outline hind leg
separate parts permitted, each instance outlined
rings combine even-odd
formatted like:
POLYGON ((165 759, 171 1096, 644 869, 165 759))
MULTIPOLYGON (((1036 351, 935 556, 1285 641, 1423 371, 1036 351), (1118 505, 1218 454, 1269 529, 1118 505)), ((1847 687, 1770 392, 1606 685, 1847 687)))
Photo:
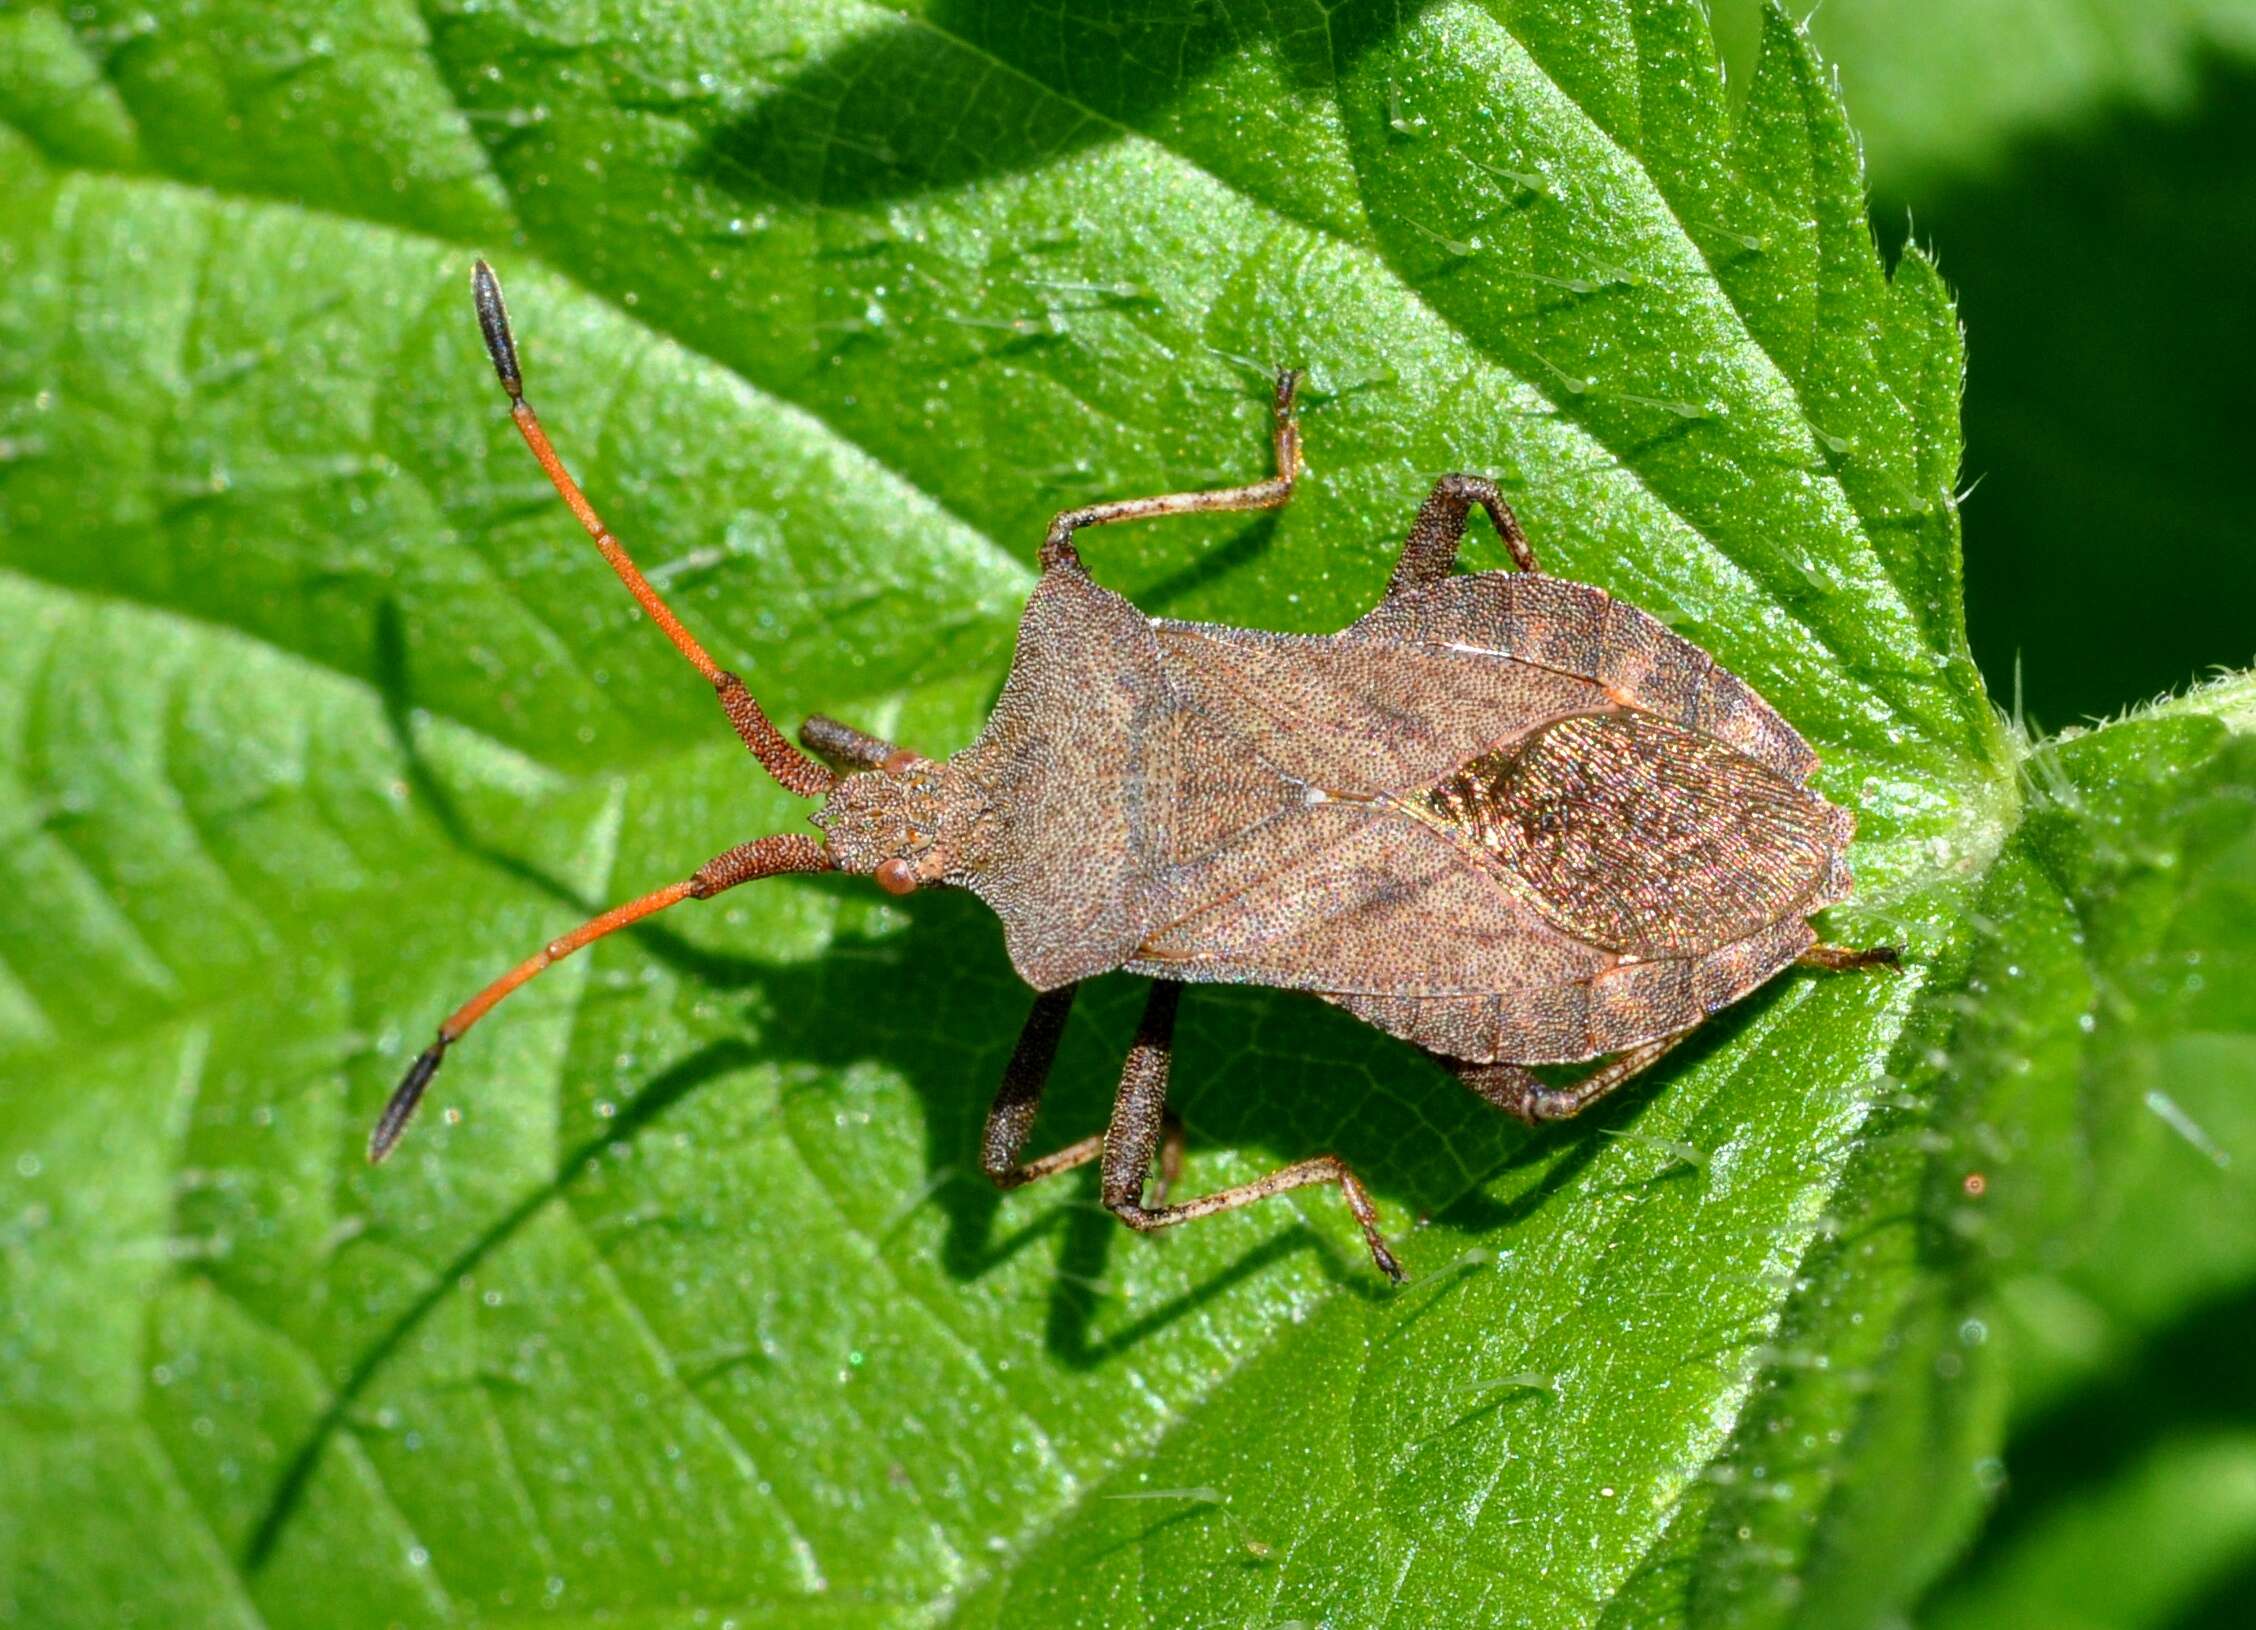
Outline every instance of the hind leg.
POLYGON ((1457 1075, 1462 1083, 1498 1109, 1532 1126, 1573 1117, 1652 1065, 1691 1033, 1688 1029, 1627 1050, 1566 1086, 1550 1086, 1525 1066, 1508 1062, 1476 1063, 1437 1056, 1437 1061, 1457 1075))
POLYGON ((1486 511, 1520 571, 1531 573, 1540 571, 1531 544, 1493 479, 1464 473, 1441 476, 1413 522, 1384 595, 1390 599, 1422 589, 1447 577, 1456 562, 1471 507, 1477 503, 1486 511))
POLYGON ((1182 986, 1173 981, 1156 981, 1124 1069, 1110 1125, 1103 1138, 1101 1194, 1105 1208, 1126 1225, 1145 1233, 1246 1206, 1304 1186, 1337 1185, 1357 1222, 1376 1266, 1398 1283, 1406 1277, 1379 1231, 1377 1212, 1366 1190, 1345 1162, 1330 1153, 1301 1160, 1255 1180, 1180 1202, 1145 1204, 1145 1190, 1167 1121, 1165 1108, 1175 1014, 1182 986))

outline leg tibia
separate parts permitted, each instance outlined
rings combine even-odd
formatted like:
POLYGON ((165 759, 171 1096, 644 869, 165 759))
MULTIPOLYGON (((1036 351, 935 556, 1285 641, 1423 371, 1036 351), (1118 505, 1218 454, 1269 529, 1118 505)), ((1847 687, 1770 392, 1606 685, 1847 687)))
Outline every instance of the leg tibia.
POLYGON ((1042 570, 1080 561, 1071 539, 1078 528, 1143 518, 1205 512, 1257 510, 1280 507, 1289 500, 1300 471, 1300 435, 1292 409, 1300 373, 1289 369, 1278 374, 1275 391, 1273 444, 1277 471, 1271 479, 1238 487, 1107 501, 1059 513, 1052 522, 1040 551, 1039 563, 1042 570))
POLYGON ((1021 1163, 1020 1156, 1034 1126, 1043 1094, 1078 987, 1070 985, 1039 995, 1025 1023, 988 1116, 982 1142, 982 1169, 996 1186, 1007 1190, 1086 1163, 1100 1153, 1102 1138, 1094 1134, 1039 1160, 1021 1163))

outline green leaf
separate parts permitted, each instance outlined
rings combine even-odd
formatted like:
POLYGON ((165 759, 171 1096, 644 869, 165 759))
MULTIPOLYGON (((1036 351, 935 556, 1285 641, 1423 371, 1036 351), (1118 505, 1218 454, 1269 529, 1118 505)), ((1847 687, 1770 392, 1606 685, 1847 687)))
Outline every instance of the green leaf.
MULTIPOLYGON (((2244 0, 1827 0, 1811 17, 1812 36, 1837 69, 1870 166, 1874 219, 1885 246, 1912 232, 1949 274, 1976 360, 1965 403, 1969 615, 1975 652, 1997 693, 2025 696, 2031 716, 2055 726, 2171 689, 2212 664, 2242 669, 2256 656, 2244 607, 2256 598, 2256 555, 2219 544, 2245 531, 2244 382, 2256 369, 2256 333, 2241 321, 2244 290, 2214 269, 2256 260, 2256 5, 2244 0)), ((1745 32, 1747 61, 1760 0, 1716 0, 1718 34, 1745 32)))
MULTIPOLYGON (((1882 196, 1916 204, 1943 186, 1996 173, 2034 136, 2087 124, 2098 109, 2129 107, 2181 114, 2200 99, 2204 74, 2220 63, 2256 61, 2256 9, 2245 0, 2177 0, 2162 6, 2139 0, 2084 0, 2069 6, 2046 0, 1831 0, 1809 20, 1814 40, 1839 70, 1882 196)), ((1720 0, 1717 29, 1727 38, 1754 31, 1762 0, 1720 0)))
MULTIPOLYGON (((2248 1184, 2229 1164, 2245 1138, 2247 1063, 2256 1048, 2256 993, 2244 916, 2256 889, 2256 740, 2245 736, 2251 683, 2239 678, 2147 716, 2039 746, 2023 760, 2024 818, 1992 865, 1968 919, 1972 951, 1960 987, 1930 1003, 1902 1091, 1871 1127, 1778 1344, 1779 1362, 1748 1411, 1707 1506, 1653 1571, 1691 1598, 1692 1619, 1722 1623, 1859 1623, 1874 1603, 1912 1599, 2009 1474, 2038 1502, 2079 1500, 2095 1477, 2095 1415, 2139 1453, 2152 1437, 2117 1397, 2080 1400, 1999 1457, 2010 1378, 2021 1414, 2038 1413, 2072 1384, 2057 1360, 2048 1378, 2000 1337, 2025 1340, 2018 1309, 2082 1294, 2087 1342, 2105 1332, 2115 1351, 2085 1355, 2084 1370, 2135 1396, 2183 1366, 2130 1355, 2143 1333, 2256 1282, 2248 1184), (2181 1244, 2199 1210, 2204 1243, 2181 1244)), ((2037 1602, 1989 1622, 2050 1622, 2037 1602)))
POLYGON ((1956 1568, 1929 1608, 1937 1622, 2227 1623, 2236 1618, 2256 1537, 2247 1515, 2248 1468, 2234 1432, 2246 1418, 2250 1288, 2256 1285, 2256 1196, 2244 1175, 2256 1154, 2256 986, 2245 925, 2256 902, 2256 744, 2244 735, 2221 740, 2210 716, 2246 729, 2254 687, 2242 677, 2206 688, 2150 718, 2069 742, 2033 760, 2042 797, 2028 827, 2050 876, 2063 880, 2088 952, 2077 989, 2079 1047, 2050 1046, 2011 1094, 2024 1105, 2074 1105, 2081 1113, 2046 1122, 1988 1093, 1986 1142, 2010 1144, 2032 1195, 2046 1160, 2066 1158, 2050 1189, 2084 1210, 2069 1227, 1992 1232, 1956 1207, 1950 1222, 2007 1274, 1981 1318, 2002 1342, 2011 1370, 2011 1431, 1992 1473, 2005 1497, 1977 1552, 1956 1568), (2142 1565, 2106 1578, 2078 1559, 2093 1524, 2105 1524, 2142 1565))
POLYGON ((2133 1467, 2116 1469, 2110 1481, 2081 1490, 2038 1531, 2026 1535, 1981 1588, 1964 1589, 1942 1599, 1926 1621, 1942 1630, 2037 1622, 2073 1630, 2119 1630, 2122 1626, 2236 1623, 2247 1607, 2246 1579, 2231 1572, 2245 1561, 2256 1535, 2256 1446, 2243 1428, 2174 1438, 2133 1467), (2125 1535, 2153 1536, 2138 1552, 2138 1566, 2123 1566, 2125 1535))
MULTIPOLYGON (((1105 0, 1066 16, 938 0, 904 15, 858 4, 280 7, 224 0, 193 12, 17 9, 0 32, 0 867, 0 1490, 0 1614, 36 1623, 610 1623, 1687 1622, 1908 1603, 1976 1509, 2002 1403, 1966 1328, 1999 1274, 2048 1261, 2053 1172, 2148 1113, 2088 1063, 2113 1030, 2041 1055, 2056 1092, 2020 1081, 2074 975, 2158 1012, 2141 972, 2212 817, 2155 789, 2205 787, 2228 814, 2251 777, 2221 700, 2027 754, 1998 722, 1966 653, 1957 583, 1958 331, 1941 281, 1917 255, 1882 276, 1848 125, 1804 39, 1775 14, 1737 120, 1695 5, 1157 8, 1105 0), (1905 977, 1782 979, 1588 1122, 1527 1136, 1400 1047, 1303 998, 1202 990, 1186 1008, 1175 1085, 1200 1189, 1332 1147, 1366 1176, 1418 1282, 1388 1293, 1331 1195, 1310 1193, 1147 1242, 1098 1210, 1088 1173, 1000 1198, 976 1180, 976 1131, 1026 1006, 984 912, 950 895, 897 904, 846 878, 772 882, 607 942, 542 979, 461 1049, 408 1149, 378 1173, 359 1159, 367 1122, 436 1015, 565 925, 804 811, 758 776, 515 447, 466 307, 473 252, 507 277, 532 394, 572 466, 685 618, 787 718, 820 707, 939 752, 969 740, 999 679, 1046 516, 1064 504, 1257 474, 1270 365, 1308 363, 1311 478, 1286 512, 1094 533, 1093 569, 1156 613, 1309 630, 1363 611, 1435 474, 1496 471, 1550 567, 1653 609, 1758 685, 1822 751, 1824 790, 1860 811, 1859 896, 1834 936, 1906 943, 1905 977), (2031 1175, 1963 1229, 1951 1186, 1998 1127, 2031 1175), (2123 923, 2098 949, 2053 932, 2086 905, 2123 923), (2024 943, 2066 972, 2039 992, 2002 972, 2024 943)), ((1116 979, 1083 1001, 1038 1136, 1061 1143, 1099 1125, 1140 996, 1116 979)))

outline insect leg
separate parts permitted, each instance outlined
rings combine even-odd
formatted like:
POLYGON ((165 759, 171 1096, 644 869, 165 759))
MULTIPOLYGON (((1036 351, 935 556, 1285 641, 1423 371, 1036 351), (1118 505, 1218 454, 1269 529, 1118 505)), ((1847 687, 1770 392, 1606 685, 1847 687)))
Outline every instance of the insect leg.
POLYGON ((1129 1227, 1146 1232, 1238 1208, 1303 1187, 1336 1182, 1356 1218, 1376 1265, 1397 1283, 1405 1277, 1379 1230, 1376 1208, 1349 1166, 1330 1153, 1302 1160, 1253 1181, 1177 1203, 1146 1206, 1144 1191, 1164 1129, 1173 1026, 1182 986, 1176 981, 1154 983, 1137 1037, 1127 1058, 1110 1125, 1103 1139, 1102 1194, 1104 1206, 1129 1227))
POLYGON ((899 750, 895 745, 825 715, 809 715, 801 724, 799 738, 804 747, 834 766, 844 769, 874 769, 880 767, 899 750))
MULTIPOLYGON (((1078 984, 1041 994, 1029 1014, 988 1115, 982 1142, 982 1168, 997 1187, 1009 1190, 1085 1164, 1102 1152, 1103 1135, 1091 1135, 1038 1160, 1021 1162, 1019 1156, 1030 1135, 1078 984)), ((1161 1159, 1160 1195, 1180 1173, 1183 1156, 1183 1132, 1180 1121, 1170 1112, 1166 1113, 1161 1159)))
POLYGON ((1463 1084, 1497 1108, 1531 1126, 1572 1117, 1655 1063, 1689 1034, 1689 1028, 1625 1051, 1576 1081, 1560 1088, 1549 1085, 1525 1066, 1507 1062, 1475 1063, 1438 1056, 1438 1061, 1457 1075, 1463 1084))
POLYGON ((1873 967, 1898 968, 1901 960, 1898 948, 1886 945, 1862 949, 1819 943, 1808 948, 1796 960, 1800 965, 1832 971, 1848 971, 1873 967))
POLYGON ((1301 374, 1289 368, 1280 372, 1275 384, 1273 438, 1276 474, 1270 479, 1238 487, 1108 501, 1061 512, 1054 517, 1039 553, 1039 565, 1044 572, 1062 564, 1080 564, 1072 539, 1075 529, 1126 520, 1192 513, 1280 508, 1291 496, 1301 469, 1301 438, 1293 404, 1301 374))
POLYGON ((1025 1023, 989 1111, 982 1140, 982 1167, 998 1188, 1011 1189, 1087 1163, 1101 1152, 1102 1135, 1089 1136, 1038 1160, 1022 1163, 1019 1157, 1031 1133, 1043 1093, 1079 985, 1071 984, 1038 995, 1025 1023))
POLYGON ((692 876, 609 910, 549 944, 483 989, 441 1024, 434 1042, 413 1061, 372 1131, 367 1151, 371 1162, 381 1162, 398 1142, 450 1047, 506 996, 560 960, 596 940, 687 899, 705 899, 746 882, 779 874, 832 871, 830 856, 819 838, 795 834, 780 834, 743 843, 706 862, 692 876))
POLYGON ((736 674, 721 668, 687 630, 606 527, 563 464, 525 395, 515 344, 499 285, 489 266, 481 259, 474 265, 473 290, 478 319, 495 370, 510 399, 513 422, 558 493, 638 604, 679 652, 714 687, 729 722, 758 761, 786 789, 807 798, 825 794, 837 779, 828 768, 802 755, 779 732, 736 674))
POLYGON ((1390 599, 1428 586, 1448 576, 1457 558, 1471 505, 1477 503, 1486 511, 1521 572, 1539 572, 1533 548, 1493 479, 1461 473, 1440 476, 1410 528, 1384 596, 1390 599))

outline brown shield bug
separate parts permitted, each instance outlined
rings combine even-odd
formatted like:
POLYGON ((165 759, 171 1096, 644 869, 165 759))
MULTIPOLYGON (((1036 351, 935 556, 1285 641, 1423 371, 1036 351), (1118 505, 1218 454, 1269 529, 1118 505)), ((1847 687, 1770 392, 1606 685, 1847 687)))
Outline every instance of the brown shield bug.
POLYGON ((1127 519, 1283 506, 1301 467, 1293 371, 1276 380, 1273 477, 1244 487, 1105 502, 1061 513, 1050 525, 1007 682, 977 742, 939 761, 817 715, 802 726, 803 755, 673 616, 566 472, 527 402, 498 283, 481 260, 472 278, 477 315, 517 427, 560 494, 642 608, 715 690, 730 723, 763 767, 792 793, 825 799, 810 834, 759 837, 555 940, 460 1007, 409 1069, 371 1135, 372 1161, 392 1150, 448 1049, 503 997, 570 952, 667 907, 785 872, 865 873, 895 895, 937 885, 971 889, 998 913, 1013 967, 1038 993, 987 1120, 982 1164, 1006 1188, 1099 1160, 1104 1206, 1148 1232, 1313 1184, 1338 1184, 1381 1270, 1401 1278, 1364 1187, 1337 1156, 1316 1154, 1250 1183, 1172 1203, 1146 1203, 1152 1164, 1174 1165, 1166 1098, 1173 1022, 1184 982, 1254 983, 1308 991, 1423 1049, 1493 1105, 1532 1124, 1573 1115, 1653 1063, 1706 1018, 1797 962, 1834 969, 1895 963, 1896 952, 1820 945, 1806 919, 1848 896, 1852 816, 1807 788, 1817 755, 1750 687, 1658 621, 1595 588, 1547 576, 1492 480, 1444 475, 1417 514, 1379 604, 1339 634, 1291 635, 1150 618, 1091 579, 1073 543, 1079 529, 1127 519), (1120 968, 1154 979, 1106 1131, 1021 1161, 1078 982, 1120 968), (1458 575, 1452 568, 1473 505, 1492 520, 1517 569, 1458 575), (1529 1066, 1606 1060, 1569 1085, 1547 1084, 1529 1066))

